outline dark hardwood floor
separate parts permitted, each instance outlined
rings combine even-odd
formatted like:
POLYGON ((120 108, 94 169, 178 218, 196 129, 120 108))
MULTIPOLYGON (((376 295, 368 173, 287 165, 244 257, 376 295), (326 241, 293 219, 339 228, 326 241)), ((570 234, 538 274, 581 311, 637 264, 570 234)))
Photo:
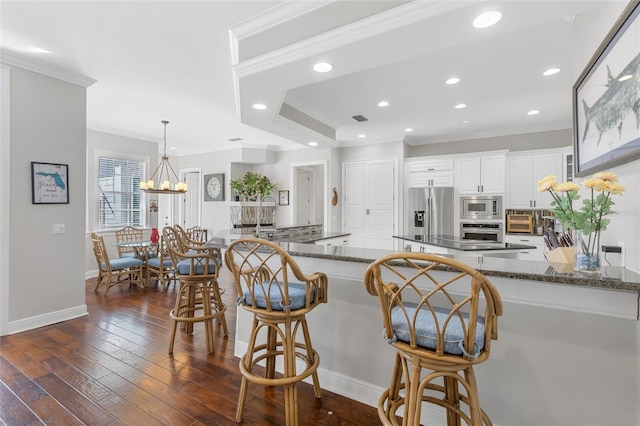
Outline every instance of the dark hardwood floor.
MULTIPOLYGON (((142 291, 124 284, 112 288, 107 296, 93 291, 95 279, 86 282, 86 300, 89 316, 13 335, 0 337, 0 423, 8 425, 115 425, 221 425, 234 424, 239 384, 238 359, 233 356, 235 325, 236 296, 230 274, 223 269, 220 281, 227 307, 228 338, 223 338, 221 328, 215 324, 215 352, 207 355, 203 324, 196 324, 193 337, 178 333, 173 356, 167 354, 171 323, 168 314, 175 300, 175 285, 171 285, 165 294, 154 286, 142 291)), ((375 409, 324 390, 322 399, 315 399, 311 385, 302 382, 298 388, 298 410, 300 425, 374 425, 380 423, 375 409)), ((250 385, 243 423, 247 425, 284 425, 283 388, 267 388, 250 385)))

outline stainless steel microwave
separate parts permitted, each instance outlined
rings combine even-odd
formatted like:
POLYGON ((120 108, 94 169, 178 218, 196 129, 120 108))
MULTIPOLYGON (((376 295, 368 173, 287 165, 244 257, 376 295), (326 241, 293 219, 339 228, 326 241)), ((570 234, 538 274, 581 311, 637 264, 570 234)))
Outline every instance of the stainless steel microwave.
POLYGON ((502 206, 502 196, 461 196, 460 203, 461 219, 470 220, 480 219, 484 220, 491 219, 503 219, 502 206))

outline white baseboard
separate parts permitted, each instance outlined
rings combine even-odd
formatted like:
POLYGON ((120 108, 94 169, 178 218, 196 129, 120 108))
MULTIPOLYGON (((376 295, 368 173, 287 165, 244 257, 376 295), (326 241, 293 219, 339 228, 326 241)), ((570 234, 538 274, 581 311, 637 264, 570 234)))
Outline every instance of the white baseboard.
MULTIPOLYGON (((385 389, 377 385, 359 380, 319 367, 317 370, 321 388, 364 404, 377 408, 379 399, 385 389)), ((446 425, 446 415, 444 410, 439 410, 430 404, 423 403, 421 419, 421 424, 446 425)), ((246 353, 248 346, 248 342, 240 342, 236 340, 234 351, 234 356, 240 358, 246 353)), ((283 371, 282 364, 279 359, 276 365, 276 369, 279 373, 283 371)), ((304 363, 297 362, 298 368, 304 369, 304 363)), ((312 384, 312 380, 309 376, 304 382, 312 384)))
POLYGON ((85 280, 92 278, 97 277, 99 273, 98 269, 93 270, 85 271, 85 280))
POLYGON ((87 304, 83 304, 78 306, 44 314, 9 322, 8 327, 8 334, 14 334, 41 327, 77 318, 88 315, 87 304))

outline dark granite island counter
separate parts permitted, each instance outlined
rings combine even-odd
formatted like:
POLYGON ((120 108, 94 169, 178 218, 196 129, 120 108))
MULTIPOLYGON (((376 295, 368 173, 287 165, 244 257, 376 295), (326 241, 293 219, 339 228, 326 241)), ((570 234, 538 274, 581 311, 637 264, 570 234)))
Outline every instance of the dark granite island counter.
MULTIPOLYGON (((640 324, 638 320, 638 300, 640 292, 640 275, 625 268, 604 268, 598 276, 559 272, 547 263, 503 258, 487 258, 470 252, 459 255, 445 255, 466 263, 487 275, 498 289, 504 301, 504 314, 498 321, 498 340, 492 344, 491 358, 476 369, 483 407, 496 425, 580 424, 585 425, 615 424, 626 425, 640 424, 640 324)), ((323 388, 374 406, 388 382, 393 367, 394 351, 381 336, 382 321, 378 300, 365 291, 363 281, 364 272, 370 262, 390 252, 386 250, 280 242, 282 246, 293 256, 305 273, 323 271, 329 276, 329 303, 318 308, 307 318, 315 346, 320 355, 319 381, 323 388)), ((245 353, 252 318, 242 309, 237 309, 235 356, 245 353)), ((423 423, 447 424, 441 412, 425 406, 423 423)), ((225 248, 229 239, 211 239, 208 244, 225 248)))

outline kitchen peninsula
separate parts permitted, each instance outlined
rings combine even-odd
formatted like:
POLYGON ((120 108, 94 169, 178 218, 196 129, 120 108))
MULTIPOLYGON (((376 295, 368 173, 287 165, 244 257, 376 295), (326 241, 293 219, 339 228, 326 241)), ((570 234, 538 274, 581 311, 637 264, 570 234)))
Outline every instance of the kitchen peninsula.
MULTIPOLYGON (((558 272, 547 263, 513 259, 489 258, 464 255, 447 255, 464 262, 484 273, 496 286, 504 301, 504 315, 499 319, 498 339, 492 346, 491 358, 476 370, 483 407, 490 415, 495 425, 583 424, 639 424, 634 406, 640 398, 640 372, 637 360, 640 356, 640 330, 638 319, 638 300, 640 289, 640 274, 623 268, 604 268, 601 275, 591 276, 558 272)), ((329 276, 329 302, 307 317, 316 348, 320 355, 320 383, 323 388, 374 406, 388 382, 393 366, 394 350, 382 339, 379 301, 365 292, 363 281, 364 272, 370 262, 388 253, 384 250, 349 247, 334 247, 282 242, 282 246, 292 255, 305 273, 324 272, 329 276)), ((245 353, 252 317, 238 308, 235 342, 235 356, 245 353)), ((426 406, 424 423, 446 424, 443 414, 426 406)), ((230 240, 215 237, 207 243, 224 249, 230 240)))

